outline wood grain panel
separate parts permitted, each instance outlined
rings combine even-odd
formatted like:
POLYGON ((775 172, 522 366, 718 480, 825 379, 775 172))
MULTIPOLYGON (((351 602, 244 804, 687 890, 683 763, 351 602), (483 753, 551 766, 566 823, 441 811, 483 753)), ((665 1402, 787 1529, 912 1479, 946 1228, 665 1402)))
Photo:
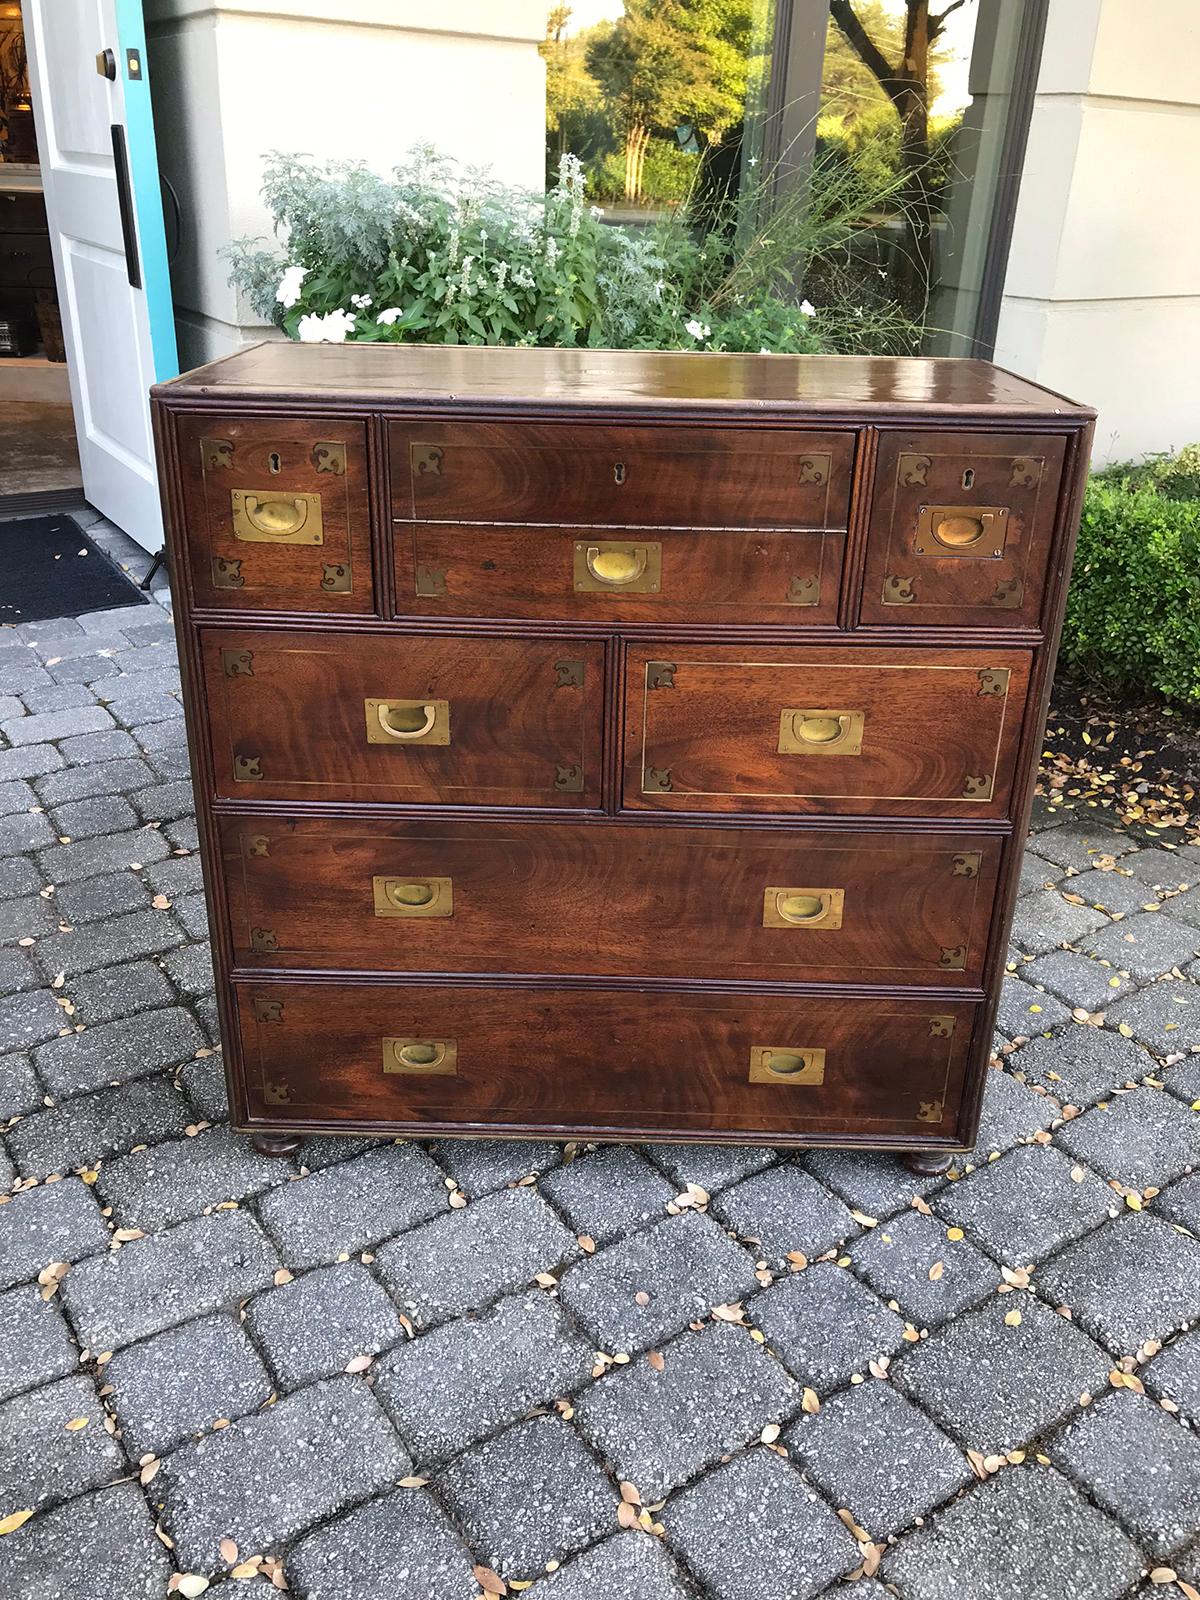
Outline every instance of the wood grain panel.
POLYGON ((216 792, 231 798, 585 807, 598 806, 602 773, 603 643, 568 639, 432 637, 414 634, 373 635, 210 628, 203 631, 201 650, 209 705, 216 792), (368 743, 365 702, 390 698, 449 703, 449 741, 444 744, 368 743))
POLYGON ((609 529, 399 521, 394 537, 398 616, 467 616, 582 621, 696 623, 714 625, 767 623, 798 627, 836 622, 844 537, 841 533, 801 530, 609 529), (629 593, 617 588, 599 592, 575 592, 573 580, 577 546, 593 547, 598 541, 637 545, 654 540, 661 550, 661 578, 654 593, 629 593))
POLYGON ((642 1133, 701 1136, 714 1130, 780 1142, 847 1135, 912 1138, 915 1142, 953 1135, 975 1008, 961 1001, 838 999, 585 990, 246 982, 236 984, 249 1119, 302 1128, 308 1124, 351 1130, 385 1126, 399 1133, 538 1130, 565 1137, 642 1133), (822 1082, 750 1082, 751 1050, 761 1048, 825 1051, 822 1082), (385 1038, 454 1046, 457 1071, 417 1073, 383 1071, 385 1038))
POLYGON ((978 985, 1002 839, 965 834, 919 836, 620 825, 254 818, 220 818, 232 934, 238 966, 351 969, 384 972, 524 973, 916 984, 978 985), (376 877, 414 886, 446 878, 452 881, 451 915, 377 915, 373 887, 376 877), (803 924, 764 925, 769 889, 829 891, 843 896, 838 915, 803 924))
POLYGON ((613 427, 589 424, 509 424, 462 421, 453 423, 392 423, 389 433, 394 517, 428 520, 618 526, 846 528, 854 443, 853 432, 730 428, 613 427))
POLYGON ((984 647, 972 651, 888 650, 794 646, 644 646, 628 647, 625 806, 649 809, 994 817, 1006 814, 1031 660, 1028 652, 984 647), (779 752, 784 714, 818 712, 822 721, 844 719, 847 727, 862 725, 860 753, 815 745, 799 754, 779 752))
POLYGON ((880 434, 861 613, 862 622, 906 626, 937 624, 1037 627, 1040 618, 1048 549, 1054 527, 1066 440, 1062 436, 895 431, 880 434), (933 529, 940 507, 980 512, 980 534, 969 544, 946 549, 933 529))
POLYGON ((201 608, 326 613, 367 614, 374 610, 365 429, 363 422, 332 416, 253 418, 201 412, 179 420, 179 456, 187 533, 187 564, 196 605, 201 608), (318 499, 321 516, 320 543, 290 543, 281 535, 248 541, 235 535, 233 492, 250 492, 267 505, 295 506, 299 495, 318 499))

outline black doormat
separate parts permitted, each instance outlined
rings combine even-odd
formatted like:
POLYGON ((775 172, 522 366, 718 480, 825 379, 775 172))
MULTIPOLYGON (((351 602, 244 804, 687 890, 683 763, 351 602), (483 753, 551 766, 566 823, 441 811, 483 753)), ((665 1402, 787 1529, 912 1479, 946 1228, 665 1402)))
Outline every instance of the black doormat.
POLYGON ((148 599, 68 515, 51 515, 0 521, 0 624, 15 624, 148 603, 148 599))

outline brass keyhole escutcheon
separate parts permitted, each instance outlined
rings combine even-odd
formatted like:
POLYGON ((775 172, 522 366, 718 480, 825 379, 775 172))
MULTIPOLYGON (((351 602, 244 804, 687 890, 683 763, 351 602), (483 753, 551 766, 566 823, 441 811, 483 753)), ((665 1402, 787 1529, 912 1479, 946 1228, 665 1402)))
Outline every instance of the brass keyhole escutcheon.
POLYGON ((622 485, 626 479, 626 470, 624 462, 615 462, 613 470, 615 484, 622 485))
POLYGON ((268 457, 268 463, 269 471, 273 474, 278 474, 281 470, 281 458, 278 452, 272 451, 268 457))
POLYGON ((980 541, 986 532, 983 520, 979 518, 961 514, 944 518, 935 525, 934 536, 938 542, 952 549, 966 548, 980 541))
POLYGON ((968 468, 963 471, 961 483, 963 490, 969 490, 974 487, 975 473, 974 469, 968 468))

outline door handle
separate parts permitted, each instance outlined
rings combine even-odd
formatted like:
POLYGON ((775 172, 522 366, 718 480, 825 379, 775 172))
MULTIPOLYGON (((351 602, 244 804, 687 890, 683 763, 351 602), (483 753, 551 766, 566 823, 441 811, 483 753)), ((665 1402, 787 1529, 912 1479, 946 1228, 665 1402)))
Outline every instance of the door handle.
POLYGON ((125 130, 120 124, 112 124, 111 129, 114 169, 117 188, 121 230, 129 285, 137 290, 143 287, 137 241, 125 130))

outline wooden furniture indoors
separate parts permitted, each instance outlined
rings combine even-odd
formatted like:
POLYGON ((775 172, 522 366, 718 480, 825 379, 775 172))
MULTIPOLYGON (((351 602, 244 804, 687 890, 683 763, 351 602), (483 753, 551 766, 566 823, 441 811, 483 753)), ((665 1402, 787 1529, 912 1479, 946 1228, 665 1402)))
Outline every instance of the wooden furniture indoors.
POLYGON ((233 1120, 277 1150, 309 1132, 459 1133, 857 1145, 915 1152, 931 1170, 973 1144, 1088 451, 1092 412, 982 362, 265 343, 158 387, 154 401, 233 1120))

